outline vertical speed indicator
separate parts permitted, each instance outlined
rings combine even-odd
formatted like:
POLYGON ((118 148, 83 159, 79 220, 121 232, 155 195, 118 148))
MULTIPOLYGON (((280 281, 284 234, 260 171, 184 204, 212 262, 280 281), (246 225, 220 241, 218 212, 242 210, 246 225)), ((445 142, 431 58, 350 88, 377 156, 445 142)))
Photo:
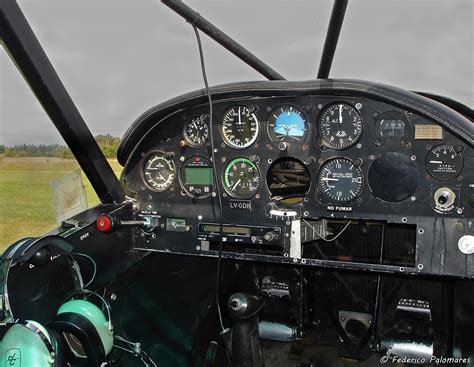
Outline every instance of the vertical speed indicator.
POLYGON ((356 144, 360 137, 363 129, 361 116, 356 108, 346 103, 337 103, 329 106, 324 109, 321 114, 318 123, 319 133, 325 145, 332 149, 339 150, 348 148, 356 144))
POLYGON ((339 203, 345 203, 353 200, 360 194, 363 184, 363 177, 360 168, 355 165, 349 158, 339 157, 326 161, 320 168, 318 175, 318 189, 324 196, 332 202, 339 203))

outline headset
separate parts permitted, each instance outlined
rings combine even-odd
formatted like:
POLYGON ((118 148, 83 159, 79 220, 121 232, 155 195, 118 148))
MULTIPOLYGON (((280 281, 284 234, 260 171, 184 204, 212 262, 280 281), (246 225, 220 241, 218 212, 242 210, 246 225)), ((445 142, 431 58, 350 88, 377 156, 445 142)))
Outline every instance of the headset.
POLYGON ((72 358, 78 358, 87 359, 88 366, 100 366, 113 347, 113 326, 111 318, 111 307, 104 297, 92 291, 85 289, 79 266, 72 254, 73 245, 64 238, 55 235, 35 238, 26 238, 11 245, 3 254, 0 284, 0 326, 8 327, 0 346, 0 365, 17 366, 24 365, 42 367, 60 367, 66 365, 66 361, 72 358), (27 263, 37 266, 45 266, 51 259, 51 249, 58 250, 67 261, 69 270, 74 284, 74 291, 59 308, 54 318, 44 325, 32 320, 15 319, 11 310, 8 292, 8 277, 11 267, 18 264, 27 263), (92 295, 105 306, 107 318, 100 308, 88 300, 92 295))

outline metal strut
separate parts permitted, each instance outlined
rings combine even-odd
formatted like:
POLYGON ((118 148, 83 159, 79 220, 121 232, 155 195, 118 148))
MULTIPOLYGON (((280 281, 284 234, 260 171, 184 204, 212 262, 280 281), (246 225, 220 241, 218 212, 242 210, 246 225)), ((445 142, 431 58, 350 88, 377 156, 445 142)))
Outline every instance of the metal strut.
POLYGON ((348 3, 348 0, 335 0, 334 3, 330 19, 322 54, 317 77, 319 79, 324 79, 328 78, 332 64, 336 49, 345 14, 348 3))
POLYGON ((233 54, 265 77, 270 80, 285 80, 284 77, 245 48, 195 11, 180 0, 161 0, 163 4, 167 6, 181 16, 187 21, 196 27, 233 54))

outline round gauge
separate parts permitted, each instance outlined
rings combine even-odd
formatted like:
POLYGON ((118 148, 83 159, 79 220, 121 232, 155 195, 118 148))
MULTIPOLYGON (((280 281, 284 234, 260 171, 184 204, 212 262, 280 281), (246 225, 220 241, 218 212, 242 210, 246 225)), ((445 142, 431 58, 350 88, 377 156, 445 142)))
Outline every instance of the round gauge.
POLYGON ((170 188, 175 177, 175 165, 169 154, 161 151, 152 152, 147 158, 146 158, 142 174, 144 182, 149 189, 158 192, 163 192, 170 188))
POLYGON ((228 109, 224 114, 220 129, 223 140, 229 146, 236 149, 243 149, 252 145, 257 139, 259 131, 259 124, 255 113, 251 112, 249 108, 240 104, 239 106, 234 106, 228 109))
POLYGON ((380 133, 381 137, 386 138, 401 138, 405 136, 405 122, 401 119, 382 119, 380 123, 380 133))
POLYGON ((456 178, 460 173, 463 167, 463 158, 461 154, 457 152, 453 145, 445 144, 434 147, 434 148, 429 151, 426 158, 426 166, 429 173, 435 178, 439 180, 448 180, 456 178))
POLYGON ((269 118, 267 128, 269 136, 272 141, 298 141, 303 142, 307 134, 308 128, 307 120, 304 112, 298 108, 293 106, 281 106, 272 111, 269 118))
POLYGON ((346 158, 334 158, 325 162, 320 168, 318 175, 318 188, 327 198, 333 202, 342 203, 348 202, 356 198, 362 190, 363 179, 361 170, 350 160, 346 158))
POLYGON ((211 161, 206 157, 200 155, 196 155, 190 157, 184 161, 180 169, 179 181, 185 194, 195 199, 200 199, 208 197, 212 193, 214 185, 214 170, 211 161))
POLYGON ((367 177, 369 186, 374 197, 378 198, 386 202, 395 203, 404 201, 411 197, 417 189, 420 182, 420 174, 416 162, 407 154, 394 152, 383 153, 370 164, 367 177))
POLYGON ((238 199, 248 199, 254 195, 258 189, 260 182, 260 171, 257 165, 249 159, 245 157, 238 157, 231 160, 225 167, 223 173, 223 186, 227 193, 231 196, 238 199))
POLYGON ((186 124, 184 131, 184 136, 185 138, 191 146, 196 146, 203 145, 206 141, 209 135, 209 129, 206 121, 208 117, 204 115, 193 119, 186 124))
POLYGON ((332 104, 324 109, 319 119, 318 126, 320 134, 325 144, 329 147, 336 150, 346 149, 356 144, 362 133, 362 119, 357 109, 350 105, 345 103, 340 103, 336 104, 332 104))

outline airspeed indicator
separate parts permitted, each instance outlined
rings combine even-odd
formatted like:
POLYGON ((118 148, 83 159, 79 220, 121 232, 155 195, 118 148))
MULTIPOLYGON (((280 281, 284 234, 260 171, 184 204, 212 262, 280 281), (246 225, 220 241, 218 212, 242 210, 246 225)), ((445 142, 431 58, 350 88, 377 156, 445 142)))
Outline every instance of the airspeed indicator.
POLYGON ((248 107, 241 105, 240 105, 229 108, 224 114, 220 128, 221 135, 225 143, 229 146, 235 149, 244 149, 250 147, 257 139, 259 131, 259 123, 255 114, 248 107))

